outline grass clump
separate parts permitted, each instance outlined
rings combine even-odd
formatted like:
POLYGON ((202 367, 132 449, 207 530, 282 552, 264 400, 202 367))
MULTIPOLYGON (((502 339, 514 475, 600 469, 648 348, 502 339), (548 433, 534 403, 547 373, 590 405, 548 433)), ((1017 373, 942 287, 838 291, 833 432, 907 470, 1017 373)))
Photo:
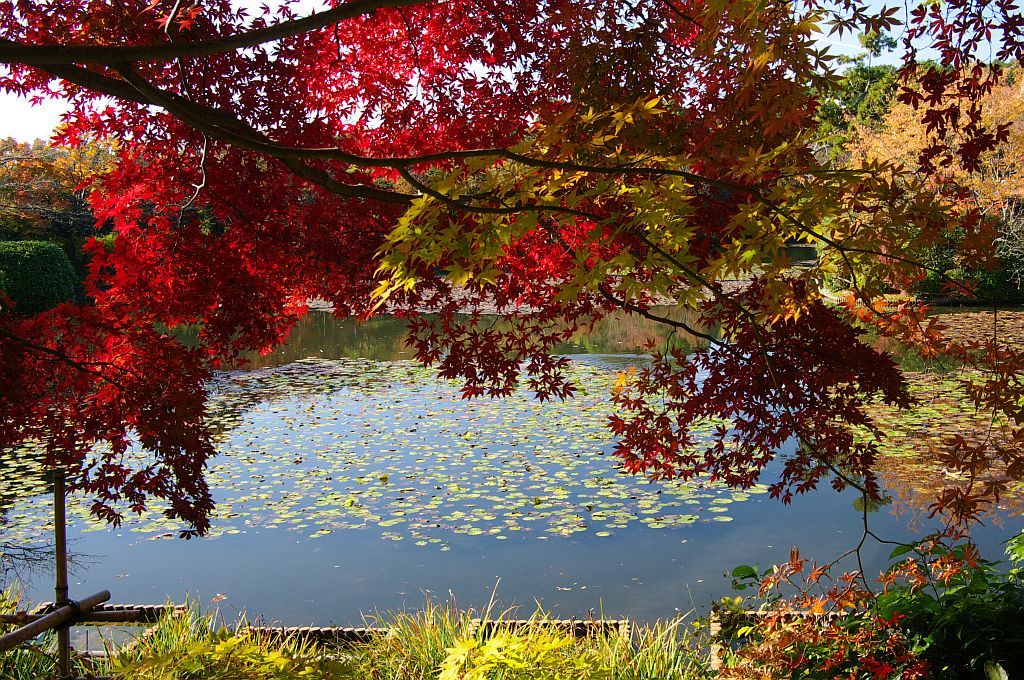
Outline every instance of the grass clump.
POLYGON ((472 636, 474 631, 472 610, 462 610, 450 603, 440 603, 428 600, 424 609, 408 612, 395 612, 373 618, 374 625, 389 628, 389 633, 348 648, 353 669, 368 679, 379 680, 424 680, 437 678, 439 669, 449 653, 460 641, 472 636))
POLYGON ((285 680, 304 678, 348 678, 346 666, 337 652, 295 639, 282 639, 249 629, 244 618, 231 628, 220 626, 217 613, 204 614, 195 606, 191 606, 182 614, 169 613, 143 634, 119 650, 110 650, 110 658, 101 664, 97 674, 127 679, 148 680, 285 680))
POLYGON ((482 613, 460 609, 453 604, 428 601, 422 610, 391 613, 375 617, 373 623, 389 631, 365 642, 337 647, 271 636, 248 629, 244 618, 229 627, 219 625, 216 614, 203 614, 194 606, 184 615, 170 615, 120 650, 111 650, 111 657, 93 671, 96 675, 145 680, 187 680, 320 678, 330 680, 686 680, 708 677, 701 662, 699 648, 681 619, 636 629, 629 635, 594 635, 580 638, 554 624, 540 611, 526 625, 510 622, 511 610, 493 617, 489 608, 482 613))
MULTIPOLYGON (((429 601, 422 610, 390 613, 375 617, 372 623, 389 631, 361 643, 331 646, 252 629, 244 617, 226 626, 217 613, 204 613, 194 604, 183 611, 169 611, 159 621, 119 648, 108 646, 106 659, 76 662, 76 674, 83 677, 102 676, 127 680, 677 680, 693 680, 709 677, 702 660, 702 648, 682 618, 635 628, 627 634, 595 634, 579 638, 538 611, 526 624, 511 621, 513 609, 494 615, 490 606, 481 612, 459 609, 454 603, 429 601)), ((23 680, 54 676, 54 634, 48 633, 34 643, 0 655, 0 680, 23 680)), ((14 590, 0 591, 0 613, 15 613, 21 604, 14 590)), ((0 634, 16 627, 0 625, 0 634)))
POLYGON ((390 630, 388 634, 349 649, 352 677, 376 680, 542 680, 687 680, 708 677, 702 658, 703 653, 685 624, 683 617, 635 629, 625 635, 599 634, 577 637, 555 623, 540 609, 524 624, 511 621, 514 609, 495 615, 491 606, 479 613, 428 600, 423 610, 410 613, 394 613, 376 618, 375 623, 390 630))
MULTIPOLYGON (((52 676, 54 669, 55 636, 51 631, 39 637, 32 645, 24 645, 8 652, 0 652, 0 680, 27 680, 52 676)), ((0 591, 0 614, 12 615, 23 609, 20 594, 12 586, 0 591)), ((17 624, 0 624, 0 636, 8 633, 19 627, 17 624)))

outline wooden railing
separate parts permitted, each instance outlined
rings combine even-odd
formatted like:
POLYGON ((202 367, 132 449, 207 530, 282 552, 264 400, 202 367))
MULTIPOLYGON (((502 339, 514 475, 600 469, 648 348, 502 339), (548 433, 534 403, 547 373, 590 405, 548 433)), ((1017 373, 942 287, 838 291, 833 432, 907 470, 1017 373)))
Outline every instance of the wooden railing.
POLYGON ((72 602, 61 606, 48 613, 35 616, 26 617, 26 623, 13 631, 0 637, 0 653, 8 651, 33 639, 46 631, 57 629, 66 628, 74 624, 75 620, 86 614, 98 605, 110 599, 110 592, 105 590, 87 597, 76 603, 72 602))
MULTIPOLYGON (((149 605, 127 604, 100 604, 84 612, 68 623, 73 626, 94 626, 123 624, 128 625, 142 625, 154 623, 170 612, 184 612, 186 605, 149 605)), ((36 621, 58 609, 53 603, 43 603, 31 612, 24 611, 13 614, 0 614, 0 624, 20 625, 36 621)))
MULTIPOLYGON (((631 625, 628 620, 556 619, 487 620, 479 619, 472 622, 474 629, 483 628, 485 632, 500 629, 516 631, 532 627, 550 628, 582 638, 597 635, 626 637, 630 635, 631 625)), ((330 644, 366 642, 377 636, 386 635, 390 629, 385 627, 342 627, 294 626, 290 627, 253 625, 246 628, 250 631, 271 637, 292 638, 313 642, 330 644)))

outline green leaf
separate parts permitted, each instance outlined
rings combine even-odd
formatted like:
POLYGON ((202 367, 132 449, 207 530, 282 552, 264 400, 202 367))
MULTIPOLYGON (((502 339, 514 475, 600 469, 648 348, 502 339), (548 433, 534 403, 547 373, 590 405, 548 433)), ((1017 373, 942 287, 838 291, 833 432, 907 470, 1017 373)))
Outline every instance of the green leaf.
POLYGON ((889 560, 892 560, 896 558, 911 552, 915 549, 913 545, 900 545, 892 550, 889 556, 889 560))
POLYGON ((732 571, 732 577, 737 579, 748 578, 757 578, 757 571, 752 566, 746 565, 741 565, 736 567, 732 571))

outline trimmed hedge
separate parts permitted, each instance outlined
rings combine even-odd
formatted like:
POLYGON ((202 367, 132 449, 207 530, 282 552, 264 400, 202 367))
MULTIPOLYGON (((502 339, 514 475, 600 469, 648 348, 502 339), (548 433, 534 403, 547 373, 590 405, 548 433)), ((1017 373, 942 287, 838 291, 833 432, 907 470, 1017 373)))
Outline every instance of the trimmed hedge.
MULTIPOLYGON (((955 252, 951 248, 934 247, 921 258, 921 262, 931 268, 923 279, 907 292, 926 300, 945 302, 1024 304, 1024 287, 1015 278, 1013 272, 1022 270, 1022 262, 1003 258, 995 269, 989 270, 966 268, 958 264, 955 252), (972 298, 967 298, 947 289, 946 276, 955 281, 963 282, 974 287, 975 293, 972 298)), ((824 288, 833 292, 848 290, 851 286, 847 272, 842 270, 836 274, 827 274, 823 279, 824 288)))
POLYGON ((17 315, 28 316, 40 313, 74 297, 75 275, 66 253, 57 244, 40 241, 0 241, 0 289, 16 303, 14 310, 17 315))
MULTIPOLYGON (((992 270, 969 269, 960 265, 951 249, 936 247, 931 250, 926 259, 928 265, 954 280, 964 282, 975 287, 975 300, 981 302, 1019 303, 1024 301, 1024 290, 1018 283, 1011 272, 1019 268, 1020 262, 1001 259, 1000 266, 992 270)), ((946 290, 946 281, 934 272, 929 272, 924 280, 920 282, 915 292, 927 298, 961 297, 946 290)))

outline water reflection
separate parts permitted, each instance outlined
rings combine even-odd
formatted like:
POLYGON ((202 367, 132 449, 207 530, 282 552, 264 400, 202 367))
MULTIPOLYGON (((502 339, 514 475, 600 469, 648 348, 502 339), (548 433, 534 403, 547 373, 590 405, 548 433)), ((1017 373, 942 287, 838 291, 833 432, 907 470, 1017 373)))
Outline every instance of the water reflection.
POLYGON ((247 354, 245 368, 260 368, 286 365, 305 358, 339 359, 344 358, 363 358, 381 361, 392 361, 412 358, 413 354, 405 344, 407 334, 405 324, 400 320, 390 316, 377 317, 361 323, 352 318, 338 319, 328 312, 312 311, 294 326, 287 341, 265 356, 254 353, 247 354))
MULTIPOLYGON (((261 368, 285 365, 306 358, 340 359, 345 358, 363 358, 381 361, 393 361, 413 358, 414 354, 405 344, 407 333, 404 321, 391 316, 381 316, 362 322, 351 319, 338 319, 328 312, 312 311, 295 325, 287 342, 265 356, 254 353, 246 354, 244 368, 261 368)), ((706 346, 706 341, 684 336, 659 323, 626 312, 616 312, 595 322, 592 328, 577 332, 569 342, 558 345, 554 351, 559 354, 644 354, 653 346, 662 346, 671 335, 673 344, 691 350, 706 346)), ((653 308, 655 312, 699 328, 694 312, 669 308, 653 308)), ((501 320, 497 319, 496 326, 501 328, 501 320)))

